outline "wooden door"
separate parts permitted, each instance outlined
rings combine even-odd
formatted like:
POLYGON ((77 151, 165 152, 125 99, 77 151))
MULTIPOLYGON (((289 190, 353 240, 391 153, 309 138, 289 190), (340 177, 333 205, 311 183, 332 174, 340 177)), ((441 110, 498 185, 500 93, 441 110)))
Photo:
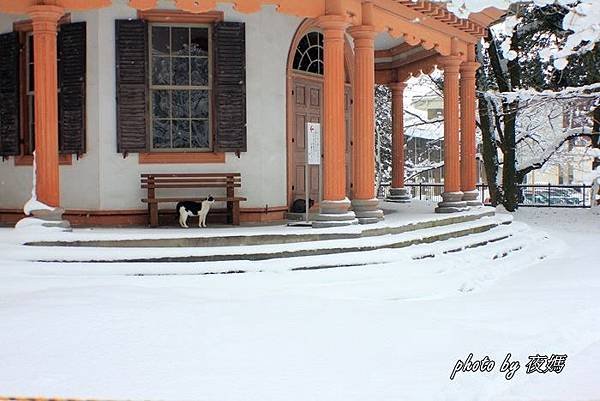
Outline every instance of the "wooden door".
MULTIPOLYGON (((322 81, 295 77, 293 87, 293 131, 291 140, 292 152, 292 160, 290 164, 292 171, 292 201, 305 198, 305 174, 307 170, 306 161, 306 122, 322 122, 322 101, 323 97, 322 90, 323 86, 322 81)), ((351 88, 348 84, 345 89, 345 94, 346 148, 346 179, 347 195, 351 199, 352 183, 352 107, 351 88)), ((319 166, 309 166, 309 197, 317 202, 319 198, 319 166)))
MULTIPOLYGON (((291 139, 292 153, 293 160, 292 165, 293 172, 292 177, 292 201, 305 198, 305 175, 307 170, 306 159, 306 123, 311 122, 320 123, 322 112, 322 82, 296 78, 294 81, 293 93, 294 107, 294 123, 293 135, 291 139)), ((309 197, 318 203, 319 189, 319 166, 308 166, 309 176, 309 197)))

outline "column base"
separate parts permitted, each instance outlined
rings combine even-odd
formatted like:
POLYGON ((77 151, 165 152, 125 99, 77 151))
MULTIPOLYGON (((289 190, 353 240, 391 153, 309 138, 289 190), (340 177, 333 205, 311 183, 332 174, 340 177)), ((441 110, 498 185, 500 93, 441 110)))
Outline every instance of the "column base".
POLYGON ((438 203, 438 207, 436 207, 435 212, 438 213, 451 213, 460 212, 468 210, 467 204, 468 203, 462 200, 463 196, 463 192, 457 191, 459 192, 444 192, 442 195, 443 201, 438 203))
POLYGON ((349 199, 345 198, 344 200, 336 201, 322 200, 320 207, 321 211, 316 216, 312 224, 312 228, 319 228, 338 227, 351 225, 359 223, 354 212, 349 210, 351 203, 349 199))
POLYGON ((484 205, 478 200, 479 195, 479 191, 477 190, 474 190, 470 191, 463 191, 463 196, 462 200, 466 202, 468 207, 469 206, 478 207, 484 205))
POLYGON ((371 224, 376 223, 384 219, 384 215, 382 210, 378 208, 379 202, 377 198, 363 200, 361 199, 353 199, 351 202, 352 208, 360 224, 371 224))
MULTIPOLYGON (((57 207, 51 210, 45 209, 31 210, 31 217, 26 217, 19 222, 29 219, 34 219, 41 220, 41 226, 47 228, 59 228, 65 231, 71 231, 71 226, 69 221, 62 218, 63 212, 64 214, 64 209, 57 207)), ((17 226, 20 225, 18 221, 17 226)))
POLYGON ((390 188, 387 196, 385 200, 388 202, 405 203, 410 203, 412 199, 411 192, 410 194, 410 189, 405 187, 399 188, 390 188))

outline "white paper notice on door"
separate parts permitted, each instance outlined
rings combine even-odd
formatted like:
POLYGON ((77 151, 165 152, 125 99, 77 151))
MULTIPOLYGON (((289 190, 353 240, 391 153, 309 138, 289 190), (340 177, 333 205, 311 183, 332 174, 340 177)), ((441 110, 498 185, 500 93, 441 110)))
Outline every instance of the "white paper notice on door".
POLYGON ((321 161, 321 128, 320 123, 312 123, 310 121, 307 125, 307 161, 309 165, 320 165, 321 161))

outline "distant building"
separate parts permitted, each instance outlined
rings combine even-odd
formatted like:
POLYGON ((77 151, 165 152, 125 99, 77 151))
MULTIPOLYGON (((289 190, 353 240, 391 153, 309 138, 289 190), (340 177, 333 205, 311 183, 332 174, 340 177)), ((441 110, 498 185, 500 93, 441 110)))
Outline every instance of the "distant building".
MULTIPOLYGON (((421 77, 407 92, 408 98, 405 104, 405 156, 408 181, 427 183, 443 183, 444 142, 443 107, 443 98, 429 77, 421 77)), ((478 182, 481 182, 481 174, 483 167, 478 157, 478 182)))

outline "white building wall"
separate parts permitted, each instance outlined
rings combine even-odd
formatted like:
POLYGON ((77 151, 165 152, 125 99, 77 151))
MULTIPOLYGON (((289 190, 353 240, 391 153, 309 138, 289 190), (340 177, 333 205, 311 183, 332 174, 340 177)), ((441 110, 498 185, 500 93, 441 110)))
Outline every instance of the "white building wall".
MULTIPOLYGON (((286 70, 288 51, 295 32, 302 19, 277 13, 273 6, 264 7, 261 12, 247 15, 238 13, 229 5, 220 6, 226 21, 246 22, 247 92, 247 114, 248 152, 241 153, 241 158, 227 152, 225 164, 138 164, 138 154, 131 154, 126 158, 117 152, 116 131, 116 104, 114 19, 136 18, 136 11, 120 1, 111 7, 82 13, 72 13, 72 22, 87 21, 87 153, 79 160, 73 159, 73 166, 60 166, 61 192, 61 205, 68 209, 112 210, 119 209, 138 209, 146 206, 139 200, 146 195, 140 188, 140 173, 183 172, 240 172, 242 176, 242 187, 237 193, 248 198, 241 207, 281 206, 287 203, 286 168, 286 70)), ((14 158, 0 163, 0 208, 20 208, 31 195, 32 167, 14 166, 14 158)), ((11 32, 13 21, 27 19, 27 17, 0 15, 0 32, 11 32)))

